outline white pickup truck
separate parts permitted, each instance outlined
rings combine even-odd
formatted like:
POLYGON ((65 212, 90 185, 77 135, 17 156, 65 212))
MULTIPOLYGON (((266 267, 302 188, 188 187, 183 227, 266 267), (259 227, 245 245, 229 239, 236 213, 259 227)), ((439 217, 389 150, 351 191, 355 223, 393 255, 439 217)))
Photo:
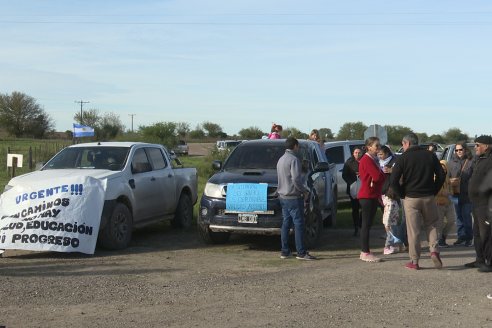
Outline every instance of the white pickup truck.
POLYGON ((102 246, 109 249, 121 249, 127 247, 131 239, 133 227, 140 227, 164 219, 170 219, 174 227, 187 228, 192 224, 193 206, 197 200, 197 170, 193 168, 173 168, 173 160, 166 148, 161 145, 135 142, 97 142, 72 145, 62 150, 46 163, 40 170, 25 174, 11 179, 5 188, 6 191, 15 186, 46 179, 56 179, 62 177, 88 176, 100 179, 107 179, 104 206, 101 219, 98 239, 98 243, 102 246))

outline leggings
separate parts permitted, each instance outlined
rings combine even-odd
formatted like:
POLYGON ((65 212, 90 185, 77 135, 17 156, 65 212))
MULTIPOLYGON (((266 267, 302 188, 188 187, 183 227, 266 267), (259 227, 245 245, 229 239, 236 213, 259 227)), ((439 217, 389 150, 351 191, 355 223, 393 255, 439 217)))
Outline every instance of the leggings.
POLYGON ((360 236, 361 238, 361 248, 362 252, 366 252, 366 253, 370 252, 369 243, 369 237, 370 229, 376 213, 379 203, 377 199, 358 199, 361 206, 361 213, 362 223, 360 236))

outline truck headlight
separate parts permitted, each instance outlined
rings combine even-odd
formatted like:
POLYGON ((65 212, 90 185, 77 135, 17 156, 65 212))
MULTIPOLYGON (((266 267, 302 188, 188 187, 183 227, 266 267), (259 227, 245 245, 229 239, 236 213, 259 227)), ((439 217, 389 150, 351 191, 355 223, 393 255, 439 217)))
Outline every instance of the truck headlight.
POLYGON ((204 195, 208 197, 217 198, 223 198, 220 185, 211 183, 206 183, 204 191, 204 195))

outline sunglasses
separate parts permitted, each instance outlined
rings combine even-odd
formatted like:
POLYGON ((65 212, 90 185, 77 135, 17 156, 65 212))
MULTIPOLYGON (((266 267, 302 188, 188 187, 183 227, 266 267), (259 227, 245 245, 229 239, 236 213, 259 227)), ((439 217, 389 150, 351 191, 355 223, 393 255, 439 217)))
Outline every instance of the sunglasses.
POLYGON ((463 149, 455 149, 455 152, 459 152, 465 150, 463 149))

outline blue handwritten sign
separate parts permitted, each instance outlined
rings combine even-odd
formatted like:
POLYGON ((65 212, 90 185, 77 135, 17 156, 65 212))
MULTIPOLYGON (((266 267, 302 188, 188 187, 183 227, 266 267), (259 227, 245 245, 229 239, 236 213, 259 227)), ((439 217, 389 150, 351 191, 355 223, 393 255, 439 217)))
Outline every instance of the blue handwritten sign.
POLYGON ((267 190, 268 184, 264 183, 257 184, 251 183, 230 183, 227 185, 226 206, 226 210, 230 211, 244 212, 267 211, 267 190))

